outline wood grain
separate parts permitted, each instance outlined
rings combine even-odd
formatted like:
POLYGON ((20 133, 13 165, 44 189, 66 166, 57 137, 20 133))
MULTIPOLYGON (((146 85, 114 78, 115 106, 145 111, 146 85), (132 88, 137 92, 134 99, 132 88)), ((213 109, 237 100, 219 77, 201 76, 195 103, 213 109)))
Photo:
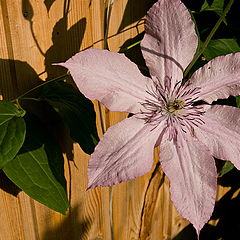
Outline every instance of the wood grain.
MULTIPOLYGON (((66 216, 56 213, 39 203, 31 199, 21 191, 16 197, 12 194, 18 190, 12 184, 1 178, 0 203, 0 240, 86 240, 111 240, 110 215, 110 207, 112 207, 114 240, 134 240, 138 239, 147 240, 163 240, 172 239, 189 223, 179 216, 170 199, 168 179, 163 174, 158 163, 158 148, 155 152, 155 161, 151 172, 137 179, 117 185, 111 188, 97 188, 86 192, 87 180, 87 167, 89 156, 83 153, 77 144, 72 144, 66 136, 62 136, 62 140, 65 144, 65 149, 73 149, 73 157, 69 152, 64 154, 65 160, 66 175, 71 202, 71 208, 66 216), (112 206, 109 204, 112 190, 112 206)), ((64 61, 79 51, 91 47, 103 49, 103 34, 104 0, 66 0, 44 1, 52 4, 48 10, 43 1, 29 0, 0 0, 0 93, 4 99, 11 99, 26 90, 36 85, 47 78, 55 77, 61 74, 63 69, 52 67, 50 63, 64 61)), ((138 11, 146 12, 147 6, 143 0, 139 1, 115 0, 110 23, 109 36, 109 48, 113 51, 118 51, 125 41, 143 31, 143 25, 136 26, 137 22, 135 15, 138 11), (122 20, 123 16, 129 20, 130 24, 124 27, 122 20), (118 33, 120 26, 123 26, 120 33, 118 33)), ((101 105, 106 128, 126 118, 127 114, 123 113, 110 112, 101 105)), ((97 124, 100 136, 102 136, 99 117, 99 112, 96 101, 94 102, 97 113, 97 124)), ((228 189, 220 187, 218 197, 220 198, 228 189)))

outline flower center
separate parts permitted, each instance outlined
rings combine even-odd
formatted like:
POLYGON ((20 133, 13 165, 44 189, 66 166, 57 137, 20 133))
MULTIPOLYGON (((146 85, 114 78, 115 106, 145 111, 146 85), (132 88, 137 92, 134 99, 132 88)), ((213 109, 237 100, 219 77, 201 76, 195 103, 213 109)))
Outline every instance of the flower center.
POLYGON ((185 105, 184 101, 177 99, 175 99, 175 100, 171 102, 171 100, 167 106, 167 108, 168 112, 172 114, 177 114, 175 113, 179 112, 179 110, 183 109, 185 105))
POLYGON ((163 88, 160 82, 153 81, 153 85, 146 90, 149 96, 142 104, 143 108, 139 113, 139 118, 144 120, 146 124, 152 125, 154 130, 163 120, 166 124, 166 128, 169 134, 169 139, 175 139, 179 130, 181 130, 186 133, 186 132, 190 132, 190 134, 194 135, 194 128, 204 123, 202 116, 205 112, 202 105, 193 106, 193 103, 197 101, 200 92, 200 88, 195 88, 191 89, 188 83, 182 85, 181 82, 177 82, 172 88, 170 83, 167 87, 163 88))

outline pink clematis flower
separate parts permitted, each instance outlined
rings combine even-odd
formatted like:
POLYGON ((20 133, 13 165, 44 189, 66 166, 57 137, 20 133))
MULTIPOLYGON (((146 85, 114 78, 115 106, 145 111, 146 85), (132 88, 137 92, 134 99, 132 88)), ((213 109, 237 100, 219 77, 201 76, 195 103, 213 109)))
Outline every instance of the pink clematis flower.
POLYGON ((141 44, 142 51, 151 75, 151 79, 143 76, 135 65, 122 54, 111 52, 104 50, 90 49, 77 54, 64 63, 58 64, 68 68, 80 91, 90 99, 97 99, 112 111, 121 111, 135 114, 134 115, 110 127, 96 147, 94 152, 91 156, 88 169, 89 188, 100 186, 109 186, 141 176, 151 170, 153 159, 153 151, 155 147, 160 145, 160 160, 163 170, 170 180, 170 188, 172 200, 179 213, 193 224, 198 234, 203 226, 209 219, 213 211, 216 195, 217 175, 214 157, 225 160, 229 160, 240 170, 240 109, 227 106, 211 105, 217 99, 240 94, 240 53, 231 54, 215 58, 194 73, 189 81, 183 82, 183 72, 193 58, 198 44, 198 39, 194 28, 194 24, 187 9, 180 0, 160 0, 148 11, 145 27, 146 32, 141 44))

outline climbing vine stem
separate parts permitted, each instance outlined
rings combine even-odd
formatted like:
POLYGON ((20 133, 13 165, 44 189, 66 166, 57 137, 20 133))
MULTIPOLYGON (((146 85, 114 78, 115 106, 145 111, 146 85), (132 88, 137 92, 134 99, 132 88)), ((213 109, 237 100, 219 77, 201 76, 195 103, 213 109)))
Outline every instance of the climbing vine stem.
POLYGON ((229 0, 229 1, 221 16, 218 20, 215 25, 211 31, 203 44, 200 48, 198 52, 195 55, 193 59, 186 69, 184 73, 184 80, 187 77, 189 72, 193 66, 205 50, 213 36, 217 30, 227 14, 231 8, 235 0, 229 0))

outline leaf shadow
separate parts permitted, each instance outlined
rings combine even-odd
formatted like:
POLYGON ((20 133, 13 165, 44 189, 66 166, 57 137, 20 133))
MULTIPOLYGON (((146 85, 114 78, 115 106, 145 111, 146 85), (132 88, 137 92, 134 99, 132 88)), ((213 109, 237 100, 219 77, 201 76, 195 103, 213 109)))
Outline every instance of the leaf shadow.
POLYGON ((12 195, 13 196, 17 197, 17 196, 22 190, 13 183, 6 175, 3 171, 4 170, 0 170, 0 189, 12 195))
POLYGON ((147 11, 157 0, 148 0, 150 1, 142 0, 128 0, 127 4, 125 8, 121 23, 118 30, 118 33, 126 27, 135 22, 139 20, 145 16, 147 11))
POLYGON ((53 45, 49 48, 45 54, 45 69, 48 75, 48 80, 62 74, 65 74, 67 70, 63 68, 58 67, 51 65, 54 63, 63 62, 70 58, 78 52, 79 52, 84 35, 86 28, 86 18, 82 18, 69 29, 67 29, 68 25, 67 16, 62 17, 55 25, 53 29, 52 35, 52 39, 53 45))
MULTIPOLYGON (((58 226, 54 228, 51 228, 46 225, 46 230, 41 238, 43 240, 60 240, 58 239, 65 240, 70 240, 68 239, 74 240, 85 239, 90 229, 91 222, 89 219, 79 220, 80 218, 80 214, 82 210, 83 209, 81 205, 77 205, 71 209, 69 215, 65 217, 64 218, 63 222, 58 226)), ((48 220, 46 219, 46 221, 50 221, 48 220)))
POLYGON ((44 0, 44 3, 46 7, 48 12, 49 12, 49 11, 51 7, 55 1, 56 0, 44 0))
POLYGON ((137 42, 143 39, 144 33, 144 31, 133 38, 128 38, 130 39, 126 40, 120 48, 120 53, 124 53, 127 58, 128 58, 138 66, 143 75, 150 77, 150 75, 141 51, 140 44, 135 45, 135 46, 128 49, 128 47, 137 42))
POLYGON ((142 53, 140 48, 140 44, 134 46, 129 49, 127 49, 128 47, 137 42, 142 40, 144 35, 144 33, 143 32, 132 38, 127 39, 122 45, 120 48, 119 52, 123 53, 132 61, 138 65, 142 64, 143 66, 144 62, 144 61, 142 53))
MULTIPOLYGON (((45 53, 41 48, 34 32, 33 26, 34 22, 32 20, 34 15, 34 11, 32 6, 29 0, 22 0, 22 13, 24 18, 29 21, 31 33, 37 47, 39 51, 45 58, 45 70, 48 75, 48 79, 52 79, 61 74, 67 73, 64 68, 58 68, 52 65, 54 63, 66 61, 69 58, 78 52, 79 52, 86 28, 86 18, 81 19, 68 29, 68 17, 70 2, 70 0, 63 0, 63 16, 55 25, 52 32, 52 45, 45 53)), ((48 12, 55 0, 45 0, 44 3, 48 12)))
POLYGON ((30 0, 22 0, 22 12, 23 16, 26 20, 31 21, 33 17, 34 14, 32 6, 29 1, 30 0))
POLYGON ((6 100, 10 100, 17 97, 18 96, 25 91, 29 90, 29 86, 32 87, 36 86, 42 82, 41 80, 34 69, 26 62, 21 61, 17 60, 5 59, 0 59, 0 70, 1 68, 0 75, 0 95, 2 95, 2 98, 6 100))

